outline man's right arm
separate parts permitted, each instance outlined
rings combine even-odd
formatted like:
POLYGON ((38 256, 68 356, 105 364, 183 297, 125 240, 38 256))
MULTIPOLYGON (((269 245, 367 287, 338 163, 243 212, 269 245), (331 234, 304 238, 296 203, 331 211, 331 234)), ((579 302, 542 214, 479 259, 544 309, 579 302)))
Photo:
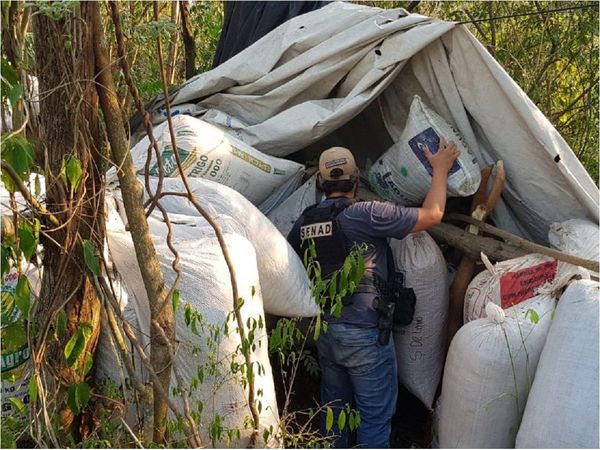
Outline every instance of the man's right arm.
POLYGON ((417 221, 411 232, 416 232, 426 230, 440 223, 444 214, 447 194, 448 173, 454 162, 460 153, 453 141, 446 145, 444 137, 440 137, 440 142, 437 154, 432 154, 427 147, 424 152, 433 169, 432 180, 431 186, 421 208, 418 208, 418 214, 417 221))

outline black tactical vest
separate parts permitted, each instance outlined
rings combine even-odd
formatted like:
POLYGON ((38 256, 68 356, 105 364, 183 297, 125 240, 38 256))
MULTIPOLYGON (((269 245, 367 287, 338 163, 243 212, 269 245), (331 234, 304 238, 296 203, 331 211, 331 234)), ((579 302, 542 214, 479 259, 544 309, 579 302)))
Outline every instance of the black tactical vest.
POLYGON ((320 265, 323 278, 327 278, 335 271, 342 267, 345 259, 348 255, 353 243, 349 241, 339 225, 337 217, 344 209, 354 203, 352 199, 342 198, 331 205, 327 207, 320 208, 315 205, 309 207, 303 211, 302 215, 303 219, 300 231, 301 250, 300 255, 302 257, 311 239, 314 241, 317 257, 316 258, 320 265))

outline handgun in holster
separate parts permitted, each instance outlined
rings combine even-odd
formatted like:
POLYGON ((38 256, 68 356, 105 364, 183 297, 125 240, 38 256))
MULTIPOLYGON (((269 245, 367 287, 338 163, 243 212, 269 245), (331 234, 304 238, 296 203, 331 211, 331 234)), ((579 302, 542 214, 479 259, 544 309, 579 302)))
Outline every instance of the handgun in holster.
POLYGON ((385 298, 380 297, 376 297, 373 302, 374 307, 379 314, 378 323, 379 334, 378 337, 378 341, 380 345, 387 345, 390 338, 393 325, 395 303, 387 301, 385 298))

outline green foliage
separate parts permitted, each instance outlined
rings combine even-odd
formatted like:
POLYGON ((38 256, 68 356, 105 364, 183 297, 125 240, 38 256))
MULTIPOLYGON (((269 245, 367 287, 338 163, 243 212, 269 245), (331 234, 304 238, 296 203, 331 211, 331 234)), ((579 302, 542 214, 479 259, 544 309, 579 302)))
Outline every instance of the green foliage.
MULTIPOLYGON (((2 159, 6 160, 12 167, 21 180, 28 180, 30 172, 34 165, 34 147, 22 134, 12 135, 7 138, 2 139, 2 159)), ((16 188, 12 180, 4 170, 2 172, 2 180, 9 192, 15 192, 16 188)))
POLYGON ((72 190, 76 190, 81 180, 83 175, 83 171, 82 167, 81 162, 75 155, 69 155, 63 159, 61 169, 61 176, 65 184, 67 184, 72 190))
MULTIPOLYGON (((317 361, 305 344, 310 335, 316 341, 322 333, 327 331, 327 323, 322 319, 325 311, 338 318, 343 309, 343 299, 354 293, 365 272, 364 254, 367 248, 366 244, 354 247, 345 260, 341 268, 326 278, 323 278, 314 243, 311 240, 304 254, 303 259, 311 285, 312 294, 320 308, 320 312, 316 318, 309 326, 306 334, 299 328, 299 318, 280 318, 271 333, 269 343, 269 352, 277 357, 283 374, 287 378, 284 384, 292 390, 298 368, 301 364, 308 374, 314 376, 318 375, 320 369, 317 361)), ((313 433, 298 433, 288 430, 283 437, 285 446, 304 448, 327 447, 331 446, 330 437, 321 437, 313 433)), ((340 429, 348 428, 352 430, 358 426, 360 420, 358 412, 346 405, 336 420, 333 409, 327 406, 323 408, 326 418, 326 428, 329 432, 335 424, 340 429)), ((283 417, 284 421, 296 421, 302 411, 290 412, 288 417, 283 417)), ((308 416, 308 422, 312 421, 316 416, 311 412, 308 416)))
POLYGON ((3 56, 1 59, 1 72, 0 95, 3 100, 7 98, 10 104, 14 109, 22 94, 22 88, 17 71, 12 66, 8 60, 3 56))
POLYGON ((19 241, 18 239, 19 248, 26 260, 26 261, 30 261, 36 250, 39 243, 39 233, 42 225, 38 219, 33 219, 33 225, 28 221, 22 220, 19 225, 18 232, 19 241))
MULTIPOLYGON (((69 367, 74 367, 82 355, 92 334, 93 328, 89 323, 80 323, 73 334, 68 341, 63 350, 64 356, 69 367)), ((79 364, 85 372, 89 364, 87 353, 85 358, 79 364)))
POLYGON ((197 73, 202 73, 211 69, 214 56, 223 24, 223 7, 222 2, 194 2, 191 9, 193 32, 195 37, 197 62, 196 60, 197 73))
POLYGON ((19 275, 18 281, 16 287, 14 296, 15 298, 15 303, 21 312, 23 318, 27 320, 29 316, 30 304, 31 292, 29 282, 25 275, 19 275))
POLYGON ((87 268, 94 276, 99 276, 100 272, 100 267, 99 260, 95 253, 95 249, 93 243, 89 240, 84 240, 82 245, 83 245, 84 260, 87 268))
POLYGON ((526 318, 528 315, 532 323, 537 324, 539 321, 539 314, 533 309, 529 309, 526 314, 526 318))
POLYGON ((82 408, 84 408, 88 404, 90 396, 90 388, 86 383, 82 382, 80 383, 74 383, 69 386, 67 393, 67 403, 69 407, 74 414, 79 414, 82 408))
POLYGON ((62 0, 54 2, 41 1, 37 1, 33 2, 40 14, 46 15, 56 21, 63 19, 71 15, 73 9, 79 4, 79 0, 62 0))

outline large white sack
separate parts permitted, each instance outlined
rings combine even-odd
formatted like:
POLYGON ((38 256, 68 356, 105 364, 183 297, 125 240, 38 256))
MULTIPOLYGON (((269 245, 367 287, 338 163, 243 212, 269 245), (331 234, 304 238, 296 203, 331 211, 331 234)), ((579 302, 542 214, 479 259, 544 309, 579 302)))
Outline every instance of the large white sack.
MULTIPOLYGON (((233 301, 229 272, 216 238, 186 240, 185 245, 178 249, 180 258, 179 265, 183 277, 178 286, 181 298, 176 314, 177 349, 174 365, 183 379, 190 396, 191 409, 197 412, 201 403, 202 407, 201 419, 198 424, 203 443, 211 445, 209 427, 218 419, 225 430, 213 445, 226 446, 226 430, 240 428, 240 440, 234 437, 231 446, 244 447, 248 446, 251 430, 244 429, 245 417, 251 417, 247 402, 248 392, 241 379, 245 372, 232 373, 232 364, 244 365, 244 358, 238 350, 242 343, 236 330, 237 324, 233 318, 233 301), (202 315, 202 323, 199 319, 194 326, 186 326, 186 318, 194 316, 186 311, 186 302, 202 315), (223 327, 228 323, 228 331, 223 327), (199 335, 192 331, 195 327, 199 335)), ((259 405, 261 430, 272 427, 276 432, 279 421, 272 372, 268 356, 268 344, 255 254, 252 246, 242 235, 224 234, 225 240, 235 269, 239 296, 245 300, 241 310, 246 335, 254 334, 251 356, 255 383, 255 395, 259 405)), ((125 292, 118 289, 124 315, 131 323, 143 348, 149 350, 150 316, 146 294, 129 233, 109 230, 107 234, 111 257, 120 274, 125 292)), ((97 376, 122 382, 126 377, 111 345, 110 331, 104 326, 100 339, 96 356, 97 376)), ((166 284, 170 287, 176 277, 171 265, 172 257, 162 236, 153 236, 166 284)), ((138 357, 134 361, 137 373, 143 382, 148 381, 148 374, 138 357)), ((170 396, 182 412, 182 398, 178 395, 170 396)), ((177 387, 177 379, 173 372, 170 386, 177 387)), ((142 412, 146 426, 150 425, 151 418, 142 412)))
POLYGON ((600 255, 599 240, 600 232, 598 224, 592 222, 584 219, 571 219, 566 221, 551 223, 548 235, 548 239, 551 245, 559 250, 569 254, 596 261, 600 260, 600 255))
MULTIPOLYGON (((274 193, 279 193, 277 197, 285 196, 278 190, 291 179, 296 183, 286 187, 287 196, 300 184, 304 166, 295 162, 263 154, 257 150, 217 127, 201 120, 181 113, 172 119, 178 151, 185 174, 189 177, 205 178, 228 186, 241 193, 255 205, 259 205, 274 193)), ((179 172, 172 146, 168 123, 164 122, 152 130, 160 152, 165 177, 177 177, 179 172)), ((133 162, 138 173, 144 173, 150 139, 146 136, 130 150, 133 162)), ((153 176, 159 176, 159 169, 154 151, 153 151, 148 173, 153 176)), ((106 176, 109 180, 117 175, 113 167, 106 176)))
MULTIPOLYGON (((258 268, 263 296, 265 311, 270 314, 293 317, 294 316, 310 317, 318 314, 318 308, 311 295, 310 284, 303 263, 284 237, 262 213, 240 194, 223 185, 199 178, 190 178, 188 181, 195 197, 211 216, 230 216, 239 226, 237 232, 243 230, 243 234, 254 246, 257 256, 258 268)), ((197 210, 186 198, 178 196, 165 196, 159 201, 167 212, 191 216, 199 216, 197 210)), ((177 178, 164 179, 163 192, 185 192, 182 181, 177 178)), ((158 183, 157 178, 150 178, 151 188, 154 192, 158 183)))
POLYGON ((434 240, 425 231, 420 233, 410 234, 402 240, 391 239, 390 245, 394 258, 396 269, 404 274, 405 287, 413 289, 416 297, 415 313, 412 323, 407 326, 395 326, 393 332, 397 357, 399 381, 428 408, 432 409, 434 397, 442 375, 445 355, 445 344, 449 295, 446 264, 443 255, 434 240))
POLYGON ((467 289, 464 302, 463 317, 465 323, 469 321, 485 317, 485 307, 488 302, 492 302, 506 309, 522 303, 521 307, 527 308, 527 302, 539 293, 558 291, 565 287, 570 279, 576 276, 590 278, 586 270, 541 254, 532 253, 524 256, 492 264, 482 252, 481 257, 486 269, 473 278, 467 289))
MULTIPOLYGON (((470 151, 457 131, 440 116, 424 104, 418 95, 415 95, 411 105, 409 115, 404 128, 399 138, 373 165, 369 173, 369 180, 372 187, 382 198, 409 205, 421 204, 431 186, 432 168, 423 151, 425 144, 434 155, 438 149, 440 137, 444 137, 446 142, 454 141, 461 153, 448 173, 448 196, 468 196, 474 194, 481 181, 480 171, 476 159, 470 151)), ((390 135, 397 135, 397 131, 390 130, 390 135)))
POLYGON ((308 207, 320 202, 324 194, 318 190, 316 185, 317 181, 317 173, 310 178, 299 188, 276 208, 268 213, 267 216, 283 236, 287 236, 291 230, 294 224, 304 210, 308 207))
POLYGON ((582 280, 571 284, 560 298, 552 324, 539 363, 516 440, 516 448, 599 448, 599 293, 600 286, 596 281, 582 280))
POLYGON ((536 324, 531 313, 520 308, 513 317, 507 317, 503 309, 493 303, 486 304, 487 317, 470 322, 460 328, 451 343, 445 367, 439 407, 439 448, 513 448, 521 417, 536 368, 551 322, 552 312, 555 306, 555 300, 548 296, 541 296, 529 307, 537 312, 539 319, 536 324))

